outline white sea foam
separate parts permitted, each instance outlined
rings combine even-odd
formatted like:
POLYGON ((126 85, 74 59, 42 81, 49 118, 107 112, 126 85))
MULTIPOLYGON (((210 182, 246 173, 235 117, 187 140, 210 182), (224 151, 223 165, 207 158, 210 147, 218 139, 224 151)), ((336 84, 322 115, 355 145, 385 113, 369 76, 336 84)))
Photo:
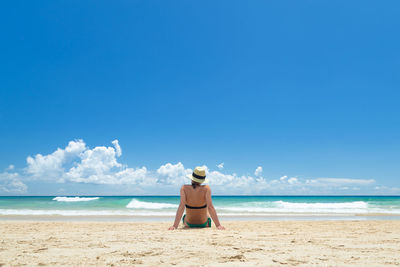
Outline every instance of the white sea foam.
MULTIPOLYGON (((277 216, 318 216, 322 215, 327 216, 353 216, 357 214, 369 215, 378 214, 385 214, 400 215, 400 205, 379 205, 362 201, 343 202, 292 202, 279 200, 281 201, 251 201, 235 203, 222 203, 216 200, 214 204, 219 215, 223 216, 246 217, 253 216, 257 217, 262 216, 272 217, 277 216)), ((39 206, 35 208, 16 208, 8 207, 0 208, 0 215, 50 216, 118 216, 130 216, 134 217, 149 216, 155 216, 174 217, 178 205, 173 203, 167 203, 170 201, 159 200, 159 202, 150 202, 151 198, 144 201, 133 198, 128 199, 129 203, 121 205, 119 200, 115 205, 105 205, 102 209, 100 206, 90 207, 78 204, 74 205, 75 209, 70 205, 62 205, 66 202, 87 201, 99 200, 99 197, 56 197, 52 199, 57 202, 47 206, 39 206)))
MULTIPOLYGON (((142 211, 138 212, 133 210, 44 210, 22 209, 0 209, 0 216, 14 215, 29 216, 85 216, 89 217, 94 216, 114 216, 151 217, 175 217, 175 212, 146 211, 142 211)), ((322 215, 327 216, 335 216, 339 213, 298 213, 286 212, 288 213, 280 212, 265 212, 260 213, 248 212, 228 212, 218 209, 218 215, 222 216, 245 217, 251 216, 254 217, 264 216, 271 217, 283 216, 287 217, 298 216, 318 216, 322 215)), ((381 210, 380 212, 374 211, 378 213, 387 214, 400 215, 400 210, 396 210, 386 211, 381 210)), ((344 215, 353 215, 348 213, 340 213, 344 215)))
POLYGON ((150 202, 146 202, 140 201, 136 199, 132 199, 126 206, 126 208, 141 209, 157 209, 172 208, 176 208, 179 206, 175 204, 165 203, 150 202))
POLYGON ((59 202, 77 202, 90 201, 99 199, 99 197, 56 197, 52 199, 59 202))
POLYGON ((363 213, 376 212, 376 210, 369 209, 368 203, 361 201, 350 202, 332 203, 302 203, 279 201, 272 202, 255 202, 243 203, 242 205, 234 207, 221 207, 221 210, 226 211, 237 212, 260 213, 363 213))
POLYGON ((140 212, 136 212, 132 210, 50 210, 20 209, 0 209, 0 215, 14 215, 37 216, 41 216, 45 215, 50 216, 56 215, 61 216, 173 216, 176 214, 173 212, 145 212, 147 211, 140 212))
POLYGON ((276 201, 275 203, 280 207, 281 207, 289 209, 338 209, 367 209, 369 204, 363 201, 348 202, 334 203, 298 203, 294 202, 276 201))

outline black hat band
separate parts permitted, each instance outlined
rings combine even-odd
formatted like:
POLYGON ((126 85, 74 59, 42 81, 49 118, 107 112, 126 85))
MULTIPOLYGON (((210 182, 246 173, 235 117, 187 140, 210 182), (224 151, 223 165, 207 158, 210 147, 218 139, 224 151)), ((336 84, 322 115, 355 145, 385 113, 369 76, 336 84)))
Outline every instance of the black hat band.
POLYGON ((198 175, 193 172, 192 175, 194 177, 198 179, 200 179, 204 180, 206 177, 207 176, 202 176, 198 175))

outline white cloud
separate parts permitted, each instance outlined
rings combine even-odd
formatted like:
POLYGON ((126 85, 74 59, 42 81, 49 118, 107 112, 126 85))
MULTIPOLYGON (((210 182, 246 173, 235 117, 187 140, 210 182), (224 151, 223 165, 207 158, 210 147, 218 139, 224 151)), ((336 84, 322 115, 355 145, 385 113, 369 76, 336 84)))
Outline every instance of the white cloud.
POLYGON ((113 147, 98 146, 90 150, 81 139, 76 141, 70 141, 65 149, 58 148, 56 151, 48 155, 44 155, 38 154, 33 157, 28 156, 26 172, 34 177, 44 180, 50 180, 58 182, 63 182, 67 181, 81 183, 106 184, 148 184, 152 178, 149 178, 148 172, 146 167, 138 168, 128 168, 117 161, 117 157, 122 156, 122 151, 120 146, 118 140, 112 141, 113 147))
POLYGON ((113 142, 112 140, 112 143, 114 146, 116 150, 116 154, 119 158, 122 154, 122 151, 120 145, 119 146, 119 142, 118 140, 114 140, 113 142))
POLYGON ((126 168, 118 172, 114 173, 113 177, 110 180, 112 184, 134 184, 143 185, 145 186, 154 184, 156 180, 150 176, 148 171, 146 167, 142 167, 140 168, 126 168))
POLYGON ((386 194, 400 194, 400 188, 392 187, 391 185, 391 187, 380 185, 382 186, 375 186, 374 188, 376 193, 377 192, 381 194, 383 193, 386 194))
POLYGON ((70 141, 65 149, 66 154, 65 154, 68 158, 68 156, 72 156, 77 155, 84 151, 86 148, 87 150, 85 142, 83 140, 79 139, 80 140, 70 141))
POLYGON ((46 173, 46 176, 55 176, 60 173, 62 164, 64 159, 64 150, 60 149, 56 149, 58 150, 53 153, 46 156, 39 154, 33 157, 28 156, 27 161, 28 166, 26 171, 36 177, 42 176, 46 173))
POLYGON ((260 176, 262 174, 263 170, 264 169, 260 166, 256 168, 255 173, 254 171, 255 176, 260 176))
POLYGON ((189 181, 186 177, 188 174, 192 173, 192 169, 185 169, 182 163, 178 162, 179 163, 175 164, 168 163, 159 167, 157 171, 158 177, 158 183, 173 184, 181 184, 186 182, 189 181))
MULTIPOLYGON (((0 190, 7 192, 23 192, 27 191, 27 186, 23 183, 25 179, 58 183, 70 182, 64 186, 75 184, 120 185, 124 192, 129 192, 129 188, 134 188, 137 192, 159 194, 177 193, 177 189, 182 184, 187 184, 191 181, 185 177, 193 171, 189 168, 185 168, 182 162, 174 163, 167 163, 152 171, 144 167, 131 168, 118 161, 122 154, 122 150, 117 139, 112 142, 112 146, 97 146, 93 148, 89 148, 82 139, 69 142, 64 149, 60 148, 47 155, 38 154, 27 158, 27 164, 23 174, 3 172, 0 176, 0 190)), ((216 165, 219 170, 211 170, 205 165, 206 172, 214 193, 227 195, 233 194, 332 194, 343 192, 349 193, 353 192, 362 192, 365 188, 381 192, 390 190, 378 184, 372 179, 326 178, 304 178, 284 176, 268 180, 262 176, 263 169, 261 166, 257 167, 253 175, 239 175, 235 173, 224 173, 220 172, 224 167, 224 163, 216 165)), ((7 170, 13 170, 12 164, 7 170)))
POLYGON ((15 166, 11 164, 11 166, 10 164, 6 170, 14 170, 15 166))
POLYGON ((98 146, 92 149, 87 149, 79 154, 80 161, 77 161, 74 166, 69 169, 64 175, 64 179, 74 182, 84 183, 105 184, 136 184, 145 185, 150 183, 155 180, 148 175, 149 173, 146 167, 136 168, 128 168, 117 161, 117 157, 121 156, 122 152, 118 140, 112 141, 113 147, 98 146))
POLYGON ((118 168, 122 167, 122 164, 118 163, 116 159, 116 150, 112 147, 108 147, 100 146, 93 149, 88 149, 80 154, 80 161, 65 174, 65 178, 74 182, 97 183, 102 184, 115 183, 113 177, 111 177, 113 168, 118 168))
POLYGON ((25 193, 27 190, 27 186, 21 181, 18 173, 14 173, 2 172, 4 173, 0 173, 0 192, 11 193, 25 193))
POLYGON ((371 179, 358 179, 340 178, 316 178, 315 181, 323 183, 335 184, 340 185, 346 184, 361 185, 370 185, 375 183, 375 180, 371 179))
POLYGON ((237 175, 236 173, 230 174, 224 174, 218 171, 209 171, 208 176, 210 181, 210 185, 214 188, 213 190, 220 194, 240 194, 238 195, 247 194, 260 194, 266 190, 271 190, 271 184, 267 182, 267 180, 261 177, 244 176, 237 175))
POLYGON ((63 165, 69 160, 75 158, 87 148, 85 144, 81 139, 76 141, 70 141, 66 148, 62 149, 58 148, 56 151, 51 154, 45 156, 38 154, 33 157, 29 156, 27 158, 27 165, 26 172, 36 177, 40 177, 42 179, 50 179, 59 178, 63 175, 64 171, 63 165))
POLYGON ((238 180, 236 174, 224 174, 218 171, 212 171, 207 174, 210 184, 215 185, 223 185, 232 184, 234 185, 236 180, 238 180))
POLYGON ((182 175, 186 172, 185 171, 183 164, 180 162, 178 162, 178 163, 174 165, 175 164, 168 163, 159 167, 159 168, 157 171, 158 174, 169 177, 174 177, 178 175, 182 175))

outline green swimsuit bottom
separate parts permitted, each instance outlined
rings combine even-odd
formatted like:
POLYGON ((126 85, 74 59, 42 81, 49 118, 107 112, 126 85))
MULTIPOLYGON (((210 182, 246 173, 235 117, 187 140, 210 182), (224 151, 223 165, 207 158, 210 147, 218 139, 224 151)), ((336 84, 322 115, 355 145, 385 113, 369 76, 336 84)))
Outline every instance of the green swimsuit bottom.
MULTIPOLYGON (((187 225, 191 228, 198 228, 211 227, 211 218, 208 217, 207 221, 205 223, 201 224, 193 224, 186 222, 187 225)), ((188 209, 202 209, 207 207, 207 205, 206 205, 199 207, 194 207, 187 205, 184 206, 188 209)), ((183 224, 185 222, 184 220, 186 216, 186 214, 185 214, 182 219, 183 224)))
MULTIPOLYGON (((202 224, 193 224, 186 222, 187 225, 191 228, 200 228, 211 227, 212 222, 211 219, 212 218, 208 218, 206 222, 202 224)), ((183 224, 184 222, 184 220, 186 216, 186 214, 185 214, 182 219, 183 224)))

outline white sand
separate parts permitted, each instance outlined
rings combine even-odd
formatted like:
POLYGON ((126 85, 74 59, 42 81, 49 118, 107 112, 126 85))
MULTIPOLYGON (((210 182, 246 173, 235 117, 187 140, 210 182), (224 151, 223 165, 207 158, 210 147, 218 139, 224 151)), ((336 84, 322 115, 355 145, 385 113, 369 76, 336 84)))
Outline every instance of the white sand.
POLYGON ((58 265, 71 266, 131 266, 135 265, 150 266, 168 266, 172 265, 187 266, 292 266, 296 265, 341 266, 365 266, 400 265, 400 221, 314 221, 226 222, 227 231, 217 231, 214 226, 210 229, 180 229, 173 231, 166 231, 170 223, 86 222, 44 222, 0 221, 0 266, 54 266, 58 265))

